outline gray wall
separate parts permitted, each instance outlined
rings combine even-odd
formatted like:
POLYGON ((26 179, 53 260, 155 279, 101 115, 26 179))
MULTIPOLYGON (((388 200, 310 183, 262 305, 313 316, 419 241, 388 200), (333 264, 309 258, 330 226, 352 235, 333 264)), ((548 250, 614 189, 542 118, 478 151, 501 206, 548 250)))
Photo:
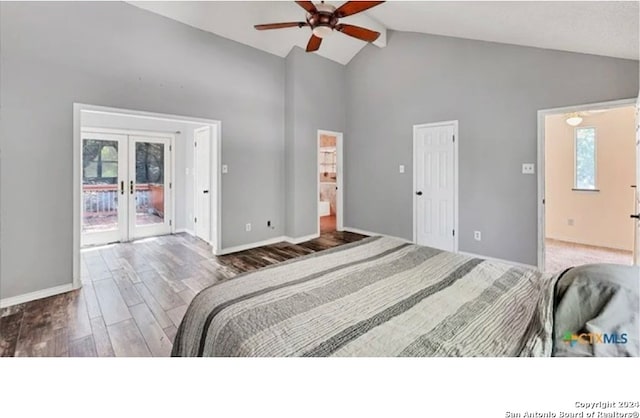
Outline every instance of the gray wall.
POLYGON ((537 110, 541 109, 635 97, 638 92, 638 62, 611 58, 412 33, 391 32, 386 48, 367 47, 348 64, 347 71, 347 136, 345 143, 345 226, 412 239, 412 125, 417 124, 459 119, 459 250, 530 264, 537 264, 537 176, 521 174, 521 163, 537 161, 537 110), (482 241, 473 241, 473 230, 482 231, 482 241), (398 174, 398 164, 407 165, 405 174, 398 174))
POLYGON ((296 47, 286 56, 286 72, 285 95, 287 99, 286 108, 285 138, 286 193, 287 235, 294 238, 316 234, 318 226, 318 203, 319 199, 317 188, 319 178, 317 133, 319 129, 344 132, 346 117, 345 97, 346 91, 346 67, 296 47))
POLYGON ((0 297, 4 298, 70 283, 72 274, 72 108, 74 102, 222 120, 222 162, 229 165, 229 173, 222 176, 222 248, 263 240, 284 234, 284 60, 280 58, 148 12, 124 3, 109 2, 65 3, 21 3, 1 2, 0 7, 0 133, 2 162, 0 176, 1 203, 0 248, 2 259, 0 275, 0 297), (243 231, 246 222, 253 222, 252 232, 243 231), (266 220, 274 221, 275 229, 266 228, 266 220))

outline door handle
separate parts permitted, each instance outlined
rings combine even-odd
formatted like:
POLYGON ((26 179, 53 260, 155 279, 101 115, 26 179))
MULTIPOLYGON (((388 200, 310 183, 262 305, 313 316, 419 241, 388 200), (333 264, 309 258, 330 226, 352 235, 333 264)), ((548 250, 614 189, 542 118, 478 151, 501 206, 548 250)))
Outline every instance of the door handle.
POLYGON ((134 182, 132 181, 130 181, 130 194, 132 194, 133 196, 134 192, 134 182))
POLYGON ((631 217, 629 218, 633 218, 638 219, 640 220, 640 214, 633 214, 629 216, 631 217))
POLYGON ((418 191, 417 190, 416 195, 421 196, 423 194, 422 191, 418 191))
POLYGON ((208 194, 209 192, 209 190, 203 190, 204 195, 205 194, 208 194))
POLYGON ((124 195, 124 181, 121 181, 120 183, 121 195, 124 195))

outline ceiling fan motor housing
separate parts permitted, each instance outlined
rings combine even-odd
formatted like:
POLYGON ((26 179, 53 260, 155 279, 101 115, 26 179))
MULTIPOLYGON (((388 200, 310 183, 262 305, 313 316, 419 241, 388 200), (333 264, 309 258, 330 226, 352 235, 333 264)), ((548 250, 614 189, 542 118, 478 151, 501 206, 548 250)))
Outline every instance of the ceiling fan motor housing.
POLYGON ((333 31, 338 22, 338 18, 334 15, 335 7, 324 3, 316 5, 317 13, 307 14, 306 19, 316 36, 321 37, 328 35, 333 31))

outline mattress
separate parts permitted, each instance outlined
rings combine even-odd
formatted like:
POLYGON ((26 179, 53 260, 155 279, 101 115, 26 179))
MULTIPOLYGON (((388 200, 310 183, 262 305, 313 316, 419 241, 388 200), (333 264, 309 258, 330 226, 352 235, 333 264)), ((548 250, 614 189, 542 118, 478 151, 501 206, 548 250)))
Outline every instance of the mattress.
POLYGON ((203 290, 192 301, 178 329, 172 352, 172 356, 254 356, 273 357, 296 356, 356 356, 360 357, 423 356, 546 356, 552 355, 554 277, 531 269, 412 244, 388 237, 371 237, 361 241, 312 254, 242 275, 203 290))

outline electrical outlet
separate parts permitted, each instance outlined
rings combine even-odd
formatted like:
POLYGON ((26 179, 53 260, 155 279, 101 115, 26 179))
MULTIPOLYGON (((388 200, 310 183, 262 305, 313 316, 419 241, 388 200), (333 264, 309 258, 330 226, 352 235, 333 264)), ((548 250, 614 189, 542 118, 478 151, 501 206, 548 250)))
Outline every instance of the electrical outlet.
POLYGON ((222 164, 222 173, 226 173, 224 174, 228 173, 228 167, 225 163, 223 166, 222 164))
POLYGON ((522 173, 525 174, 535 174, 535 164, 531 163, 523 163, 522 166, 522 173))
POLYGON ((570 226, 574 226, 574 219, 569 218, 567 221, 567 224, 570 226))
POLYGON ((481 231, 474 231, 474 239, 478 241, 481 241, 481 231))
POLYGON ((399 173, 405 173, 405 166, 403 165, 399 165, 399 173))
POLYGON ((252 227, 251 223, 247 223, 245 226, 245 230, 246 232, 250 232, 252 227))

